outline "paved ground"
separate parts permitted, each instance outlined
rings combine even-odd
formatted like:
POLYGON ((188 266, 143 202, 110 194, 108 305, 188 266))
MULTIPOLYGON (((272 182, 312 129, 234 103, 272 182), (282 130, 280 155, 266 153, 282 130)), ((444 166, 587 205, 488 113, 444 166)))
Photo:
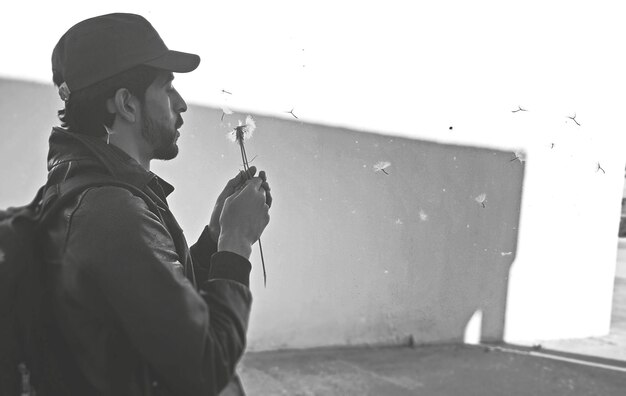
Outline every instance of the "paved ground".
POLYGON ((311 396, 377 395, 386 396, 421 395, 432 396, 532 396, 544 395, 554 396, 569 395, 626 396, 626 239, 620 248, 614 296, 611 332, 608 336, 590 339, 543 342, 541 349, 516 346, 491 346, 445 345, 413 348, 405 347, 371 348, 340 348, 248 353, 240 364, 240 376, 250 396, 278 395, 311 396))
POLYGON ((411 348, 407 347, 299 350, 290 351, 247 353, 240 367, 241 377, 249 395, 261 396, 268 395, 322 396, 365 395, 399 396, 404 395, 449 396, 536 396, 540 395, 553 396, 569 395, 626 396, 626 279, 617 278, 611 335, 605 337, 582 340, 546 342, 540 349, 518 346, 485 346, 449 345, 411 348))
POLYGON ((297 396, 328 395, 377 395, 480 396, 581 395, 624 396, 626 387, 626 365, 610 369, 578 364, 529 355, 525 352, 507 352, 480 346, 447 345, 416 348, 402 347, 386 348, 337 349, 251 353, 245 356, 241 366, 240 375, 249 395, 293 395, 297 396))

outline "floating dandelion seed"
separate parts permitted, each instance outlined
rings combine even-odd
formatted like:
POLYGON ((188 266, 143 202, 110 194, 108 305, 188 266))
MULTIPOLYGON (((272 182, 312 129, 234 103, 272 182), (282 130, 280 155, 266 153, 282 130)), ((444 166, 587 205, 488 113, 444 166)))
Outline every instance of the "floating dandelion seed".
POLYGON ((512 252, 501 252, 501 256, 508 256, 512 255, 512 252))
POLYGON ((108 127, 104 126, 105 130, 107 134, 107 137, 106 142, 108 146, 110 143, 110 137, 116 132, 111 131, 108 127))
POLYGON ((223 89, 222 88, 221 92, 227 94, 232 95, 232 93, 223 89))
POLYGON ((222 111, 221 121, 223 121, 223 119, 225 115, 229 115, 233 114, 233 111, 230 109, 224 106, 221 107, 222 111))
POLYGON ((570 116, 566 117, 572 120, 579 126, 581 126, 580 122, 579 124, 578 121, 576 119, 576 115, 575 113, 573 117, 570 116))
POLYGON ((515 151, 514 156, 514 158, 508 162, 514 162, 512 161, 519 160, 522 164, 525 160, 526 162, 526 154, 522 151, 515 151))
POLYGON ((428 216, 424 211, 423 209, 420 209, 419 216, 421 221, 426 221, 428 220, 428 216))
POLYGON ((298 119, 298 118, 294 113, 294 108, 293 108, 289 111, 285 113, 291 114, 294 118, 298 119))
POLYGON ((518 105, 518 109, 516 110, 511 111, 514 113, 521 111, 526 112, 524 111, 528 111, 528 110, 521 108, 522 107, 518 105))
POLYGON ((600 163, 598 161, 597 165, 597 169, 596 172, 600 171, 601 169, 603 173, 606 174, 605 170, 601 167, 600 163))
POLYGON ((484 208, 487 206, 485 205, 486 199, 486 195, 487 194, 483 193, 479 195, 475 198, 475 201, 482 205, 483 209, 484 208))
POLYGON ((391 163, 386 161, 380 161, 374 165, 373 168, 375 172, 380 172, 378 171, 385 173, 386 175, 390 175, 389 174, 385 169, 391 166, 391 163))
POLYGON ((403 223, 401 219, 399 217, 395 222, 396 225, 403 225, 403 223))

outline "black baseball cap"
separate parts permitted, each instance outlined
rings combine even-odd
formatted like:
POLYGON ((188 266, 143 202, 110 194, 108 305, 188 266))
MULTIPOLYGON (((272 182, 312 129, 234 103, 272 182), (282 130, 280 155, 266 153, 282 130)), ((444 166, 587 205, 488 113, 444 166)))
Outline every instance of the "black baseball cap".
POLYGON ((145 65, 172 72, 186 73, 195 70, 200 62, 200 57, 195 54, 169 50, 153 26, 143 16, 127 13, 113 13, 84 20, 71 27, 61 38, 52 52, 52 69, 57 81, 61 79, 68 96, 69 92, 79 90, 139 65, 145 65))

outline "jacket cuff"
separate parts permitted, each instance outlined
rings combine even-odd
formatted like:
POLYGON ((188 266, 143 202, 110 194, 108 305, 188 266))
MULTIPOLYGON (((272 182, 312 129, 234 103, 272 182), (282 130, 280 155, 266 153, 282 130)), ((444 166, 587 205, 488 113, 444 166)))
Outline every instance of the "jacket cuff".
POLYGON ((249 287, 249 276, 251 269, 251 265, 249 261, 238 254, 226 251, 222 251, 213 254, 211 258, 211 264, 209 274, 209 280, 216 279, 227 279, 239 282, 249 287))

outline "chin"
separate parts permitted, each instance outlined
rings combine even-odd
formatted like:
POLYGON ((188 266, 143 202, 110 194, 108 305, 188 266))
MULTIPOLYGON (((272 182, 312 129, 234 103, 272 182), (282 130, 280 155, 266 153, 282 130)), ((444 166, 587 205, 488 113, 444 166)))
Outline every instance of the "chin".
POLYGON ((179 148, 176 143, 172 143, 170 146, 166 147, 162 147, 158 149, 154 152, 153 158, 157 160, 170 160, 176 158, 179 152, 179 148))

